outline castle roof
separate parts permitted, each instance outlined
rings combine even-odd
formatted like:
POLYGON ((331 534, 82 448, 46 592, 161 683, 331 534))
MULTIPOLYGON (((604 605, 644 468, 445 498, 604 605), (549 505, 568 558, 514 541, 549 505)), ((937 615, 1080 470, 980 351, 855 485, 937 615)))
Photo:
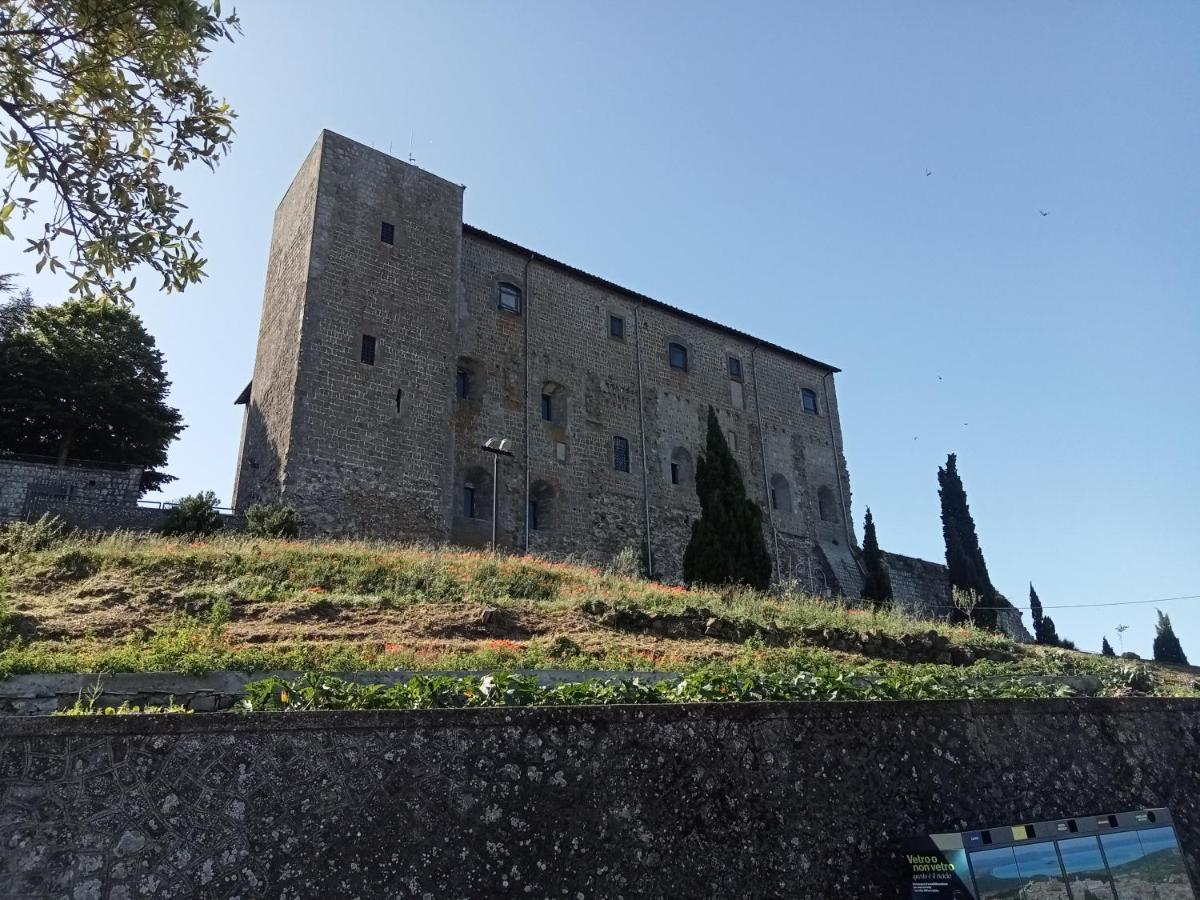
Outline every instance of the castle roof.
POLYGON ((616 292, 636 301, 658 308, 684 319, 712 328, 832 373, 841 372, 838 368, 734 328, 642 294, 557 260, 542 255, 532 250, 473 226, 463 223, 463 233, 490 241, 509 250, 534 258, 539 262, 608 291, 616 292))

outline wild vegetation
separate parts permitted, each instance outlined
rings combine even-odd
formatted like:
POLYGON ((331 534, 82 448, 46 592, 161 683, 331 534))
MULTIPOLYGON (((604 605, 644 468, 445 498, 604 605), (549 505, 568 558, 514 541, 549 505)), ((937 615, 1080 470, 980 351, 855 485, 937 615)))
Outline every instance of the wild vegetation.
MULTIPOLYGON (((967 624, 918 621, 891 609, 872 609, 789 592, 767 593, 744 588, 689 590, 582 565, 441 548, 362 542, 303 542, 225 534, 196 539, 128 535, 71 536, 46 523, 11 528, 0 535, 0 675, 22 672, 206 671, 222 669, 332 672, 375 669, 499 673, 551 668, 613 672, 665 671, 681 674, 690 688, 646 687, 646 702, 688 698, 697 684, 721 684, 734 696, 882 699, 935 696, 1043 696, 1062 692, 1179 694, 1194 691, 1192 672, 1043 647, 1023 646, 967 624)), ((596 680, 562 693, 533 691, 537 703, 642 690, 596 680)), ((483 690, 481 684, 438 682, 437 694, 483 690)), ((529 685, 511 682, 523 697, 529 685)))

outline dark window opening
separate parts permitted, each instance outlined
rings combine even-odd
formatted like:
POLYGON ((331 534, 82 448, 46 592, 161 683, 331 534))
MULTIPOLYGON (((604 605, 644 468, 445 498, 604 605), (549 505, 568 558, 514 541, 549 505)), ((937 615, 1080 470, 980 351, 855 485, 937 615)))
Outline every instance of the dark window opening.
POLYGON ((542 393, 541 398, 541 418, 546 421, 553 421, 553 399, 551 394, 542 393))
POLYGON ((398 388, 396 393, 395 398, 396 409, 398 413, 401 412, 402 407, 403 395, 403 390, 398 388))
POLYGON ((684 371, 688 371, 688 351, 686 347, 681 344, 673 342, 669 344, 669 361, 670 367, 684 371))
POLYGON ((476 518, 476 497, 475 486, 472 484, 465 484, 463 490, 463 515, 469 518, 476 518))
POLYGON ((390 245, 394 244, 394 224, 384 221, 381 224, 381 234, 380 238, 382 242, 390 245))
POLYGON ((455 384, 456 396, 460 399, 468 399, 470 384, 469 374, 466 370, 459 368, 456 372, 456 380, 455 384))
POLYGON ((680 464, 675 462, 670 463, 671 482, 673 485, 677 485, 681 483, 681 471, 680 464))
POLYGON ((728 357, 728 369, 730 378, 734 380, 741 381, 743 376, 742 371, 742 364, 740 358, 732 356, 728 357))
POLYGON ((809 413, 818 414, 817 394, 812 390, 806 388, 802 390, 802 403, 804 411, 809 413))
POLYGON ((621 316, 609 315, 609 329, 610 337, 618 339, 623 339, 624 335, 624 320, 621 316))
POLYGON ((614 436, 613 441, 613 464, 616 471, 628 473, 630 469, 629 441, 624 437, 620 436, 614 436))
POLYGON ((821 520, 827 522, 834 522, 838 521, 834 504, 833 491, 827 486, 821 486, 818 491, 818 512, 821 520))
POLYGON ((521 311, 522 292, 518 287, 510 283, 501 283, 499 286, 499 307, 504 310, 517 313, 521 311))
POLYGON ((360 358, 363 363, 370 365, 374 365, 376 360, 376 339, 374 335, 364 334, 362 336, 360 358))
POLYGON ((538 500, 530 499, 528 505, 528 516, 529 528, 532 530, 539 530, 538 507, 538 500))

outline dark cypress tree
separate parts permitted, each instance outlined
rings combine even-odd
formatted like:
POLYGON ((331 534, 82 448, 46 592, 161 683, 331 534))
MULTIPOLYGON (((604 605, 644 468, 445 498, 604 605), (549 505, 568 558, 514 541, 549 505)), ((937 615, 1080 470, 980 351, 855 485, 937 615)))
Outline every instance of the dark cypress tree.
POLYGON ((714 410, 710 405, 708 412, 706 449, 698 455, 695 482, 702 515, 693 523, 692 534, 683 559, 684 578, 690 584, 722 585, 729 583, 740 583, 763 589, 768 587, 771 575, 771 561, 763 535, 761 511, 757 504, 747 498, 740 468, 730 451, 714 410))
POLYGON ((877 539, 875 526, 871 511, 868 506, 864 521, 864 535, 862 547, 865 575, 862 597, 871 601, 874 607, 878 608, 891 601, 893 594, 890 575, 877 539))
POLYGON ((998 624, 997 607, 1007 604, 999 596, 991 582, 979 544, 974 522, 968 506, 965 490, 957 470, 956 454, 950 453, 945 466, 938 469, 939 494, 949 580, 953 587, 978 593, 981 599, 980 605, 973 614, 973 622, 982 627, 996 629, 998 624))
POLYGON ((1102 642, 1101 655, 1108 657, 1115 657, 1116 655, 1114 650, 1108 642, 1106 637, 1102 637, 1102 642))
POLYGON ((1030 585, 1030 604, 1035 642, 1040 645, 1053 646, 1065 646, 1065 642, 1058 635, 1052 618, 1044 615, 1042 603, 1031 583, 1030 585))
POLYGON ((1174 631, 1168 616, 1157 610, 1158 618, 1156 626, 1156 635, 1153 642, 1153 655, 1155 661, 1185 665, 1189 665, 1188 660, 1174 631))
POLYGON ((1030 609, 1034 635, 1038 643, 1042 643, 1038 636, 1043 626, 1044 612, 1038 596, 1031 583, 1030 584, 1029 591, 1030 609))

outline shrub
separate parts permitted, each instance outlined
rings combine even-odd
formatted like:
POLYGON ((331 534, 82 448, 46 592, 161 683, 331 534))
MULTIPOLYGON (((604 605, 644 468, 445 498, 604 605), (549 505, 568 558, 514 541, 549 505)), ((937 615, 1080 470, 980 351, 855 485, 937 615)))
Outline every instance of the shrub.
POLYGON ((256 503, 246 511, 246 532, 256 537, 273 538, 294 538, 300 536, 300 516, 295 507, 282 503, 256 503))
POLYGON ((644 550, 640 551, 632 546, 626 546, 611 558, 607 571, 614 576, 635 580, 645 579, 644 550))
POLYGON ((71 533, 65 521, 58 516, 47 513, 34 522, 14 522, 0 528, 0 553, 30 553, 48 549, 60 543, 71 533))
POLYGON ((223 522, 217 510, 220 502, 213 491, 205 491, 181 498, 175 507, 170 510, 160 530, 162 534, 170 536, 203 535, 215 533, 223 528, 223 522))

